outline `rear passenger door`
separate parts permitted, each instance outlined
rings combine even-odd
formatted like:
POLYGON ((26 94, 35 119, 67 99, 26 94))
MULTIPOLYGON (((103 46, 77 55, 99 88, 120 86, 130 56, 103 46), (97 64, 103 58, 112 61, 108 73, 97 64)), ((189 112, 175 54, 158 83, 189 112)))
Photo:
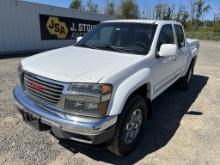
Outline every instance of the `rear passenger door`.
POLYGON ((178 47, 178 50, 176 62, 177 68, 180 74, 181 73, 184 71, 185 66, 187 62, 188 57, 186 56, 188 55, 187 50, 185 37, 183 29, 181 25, 179 25, 175 24, 174 27, 175 34, 176 38, 176 43, 178 47))

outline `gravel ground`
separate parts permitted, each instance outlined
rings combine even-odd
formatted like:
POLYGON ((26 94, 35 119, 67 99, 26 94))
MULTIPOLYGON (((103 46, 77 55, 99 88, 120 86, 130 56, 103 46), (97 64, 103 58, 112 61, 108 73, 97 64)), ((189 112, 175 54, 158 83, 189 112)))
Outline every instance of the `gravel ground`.
POLYGON ((145 124, 144 136, 138 145, 135 151, 128 156, 121 158, 115 156, 105 150, 93 148, 76 144, 71 144, 67 142, 60 143, 52 136, 48 133, 43 132, 38 132, 28 126, 22 121, 20 116, 13 104, 12 90, 17 82, 17 76, 16 71, 20 58, 1 59, 0 62, 0 164, 22 164, 82 164, 103 164, 107 163, 116 164, 147 164, 151 165, 156 164, 177 164, 194 165, 207 164, 220 165, 220 115, 219 111, 220 107, 220 58, 219 54, 220 50, 220 42, 201 41, 201 49, 195 70, 195 76, 193 77, 192 84, 189 90, 185 91, 180 91, 172 87, 156 99, 153 103, 153 118, 145 124))

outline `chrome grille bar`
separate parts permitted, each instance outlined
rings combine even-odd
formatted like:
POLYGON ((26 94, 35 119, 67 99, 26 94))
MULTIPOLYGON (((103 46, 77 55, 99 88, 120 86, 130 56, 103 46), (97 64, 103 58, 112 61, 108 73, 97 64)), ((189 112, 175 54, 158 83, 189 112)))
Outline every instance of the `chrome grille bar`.
POLYGON ((64 88, 62 87, 64 86, 58 85, 57 85, 50 83, 44 81, 36 78, 31 77, 26 74, 25 73, 24 77, 35 82, 37 82, 49 87, 60 89, 64 88))
MULTIPOLYGON (((40 99, 42 99, 43 102, 49 102, 55 104, 57 103, 57 101, 50 99, 41 95, 37 95, 35 92, 29 91, 28 90, 28 94, 32 97, 32 96, 36 98, 36 97, 40 99)), ((41 102, 41 100, 37 100, 40 102, 41 102)))
POLYGON ((62 92, 64 88, 64 86, 58 82, 43 78, 42 78, 38 76, 27 73, 24 73, 23 79, 23 83, 25 91, 29 97, 39 102, 53 104, 53 105, 58 103, 60 101, 62 92), (34 87, 33 84, 36 86, 40 87, 40 89, 34 87))
MULTIPOLYGON (((51 88, 49 88, 43 85, 44 89, 45 89, 45 93, 51 94, 50 93, 54 95, 59 95, 63 92, 62 91, 51 88)), ((24 83, 25 86, 29 86, 30 88, 30 85, 29 84, 34 81, 25 80, 24 83)))
POLYGON ((60 101, 59 100, 59 96, 56 97, 48 94, 45 93, 47 92, 40 92, 36 90, 31 88, 32 87, 26 86, 26 90, 27 89, 31 91, 36 93, 36 95, 41 95, 48 98, 56 100, 60 101))

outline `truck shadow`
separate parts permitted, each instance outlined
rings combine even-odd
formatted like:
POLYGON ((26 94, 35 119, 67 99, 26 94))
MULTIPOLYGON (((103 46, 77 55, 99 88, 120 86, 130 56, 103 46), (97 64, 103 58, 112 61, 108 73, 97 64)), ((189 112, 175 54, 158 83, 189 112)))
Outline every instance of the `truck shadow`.
POLYGON ((84 154, 95 160, 115 164, 133 164, 141 159, 147 155, 167 145, 174 135, 178 128, 181 120, 184 115, 201 115, 204 113, 195 111, 187 112, 200 93, 201 91, 207 83, 208 77, 198 75, 194 75, 191 86, 187 91, 181 91, 172 86, 166 91, 156 99, 153 102, 153 115, 151 119, 144 124, 144 132, 140 142, 134 151, 130 154, 128 156, 120 157, 114 155, 108 151, 103 149, 99 149, 79 144, 73 143, 66 141, 62 141, 60 144, 75 153, 79 152, 84 154))

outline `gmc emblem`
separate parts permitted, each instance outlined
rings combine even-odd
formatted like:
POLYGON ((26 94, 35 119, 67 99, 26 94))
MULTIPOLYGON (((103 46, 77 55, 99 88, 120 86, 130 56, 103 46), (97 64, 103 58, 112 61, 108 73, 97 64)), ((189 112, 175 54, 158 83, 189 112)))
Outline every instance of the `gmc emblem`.
POLYGON ((44 92, 44 86, 40 84, 34 82, 30 82, 30 86, 34 89, 41 92, 44 92))

